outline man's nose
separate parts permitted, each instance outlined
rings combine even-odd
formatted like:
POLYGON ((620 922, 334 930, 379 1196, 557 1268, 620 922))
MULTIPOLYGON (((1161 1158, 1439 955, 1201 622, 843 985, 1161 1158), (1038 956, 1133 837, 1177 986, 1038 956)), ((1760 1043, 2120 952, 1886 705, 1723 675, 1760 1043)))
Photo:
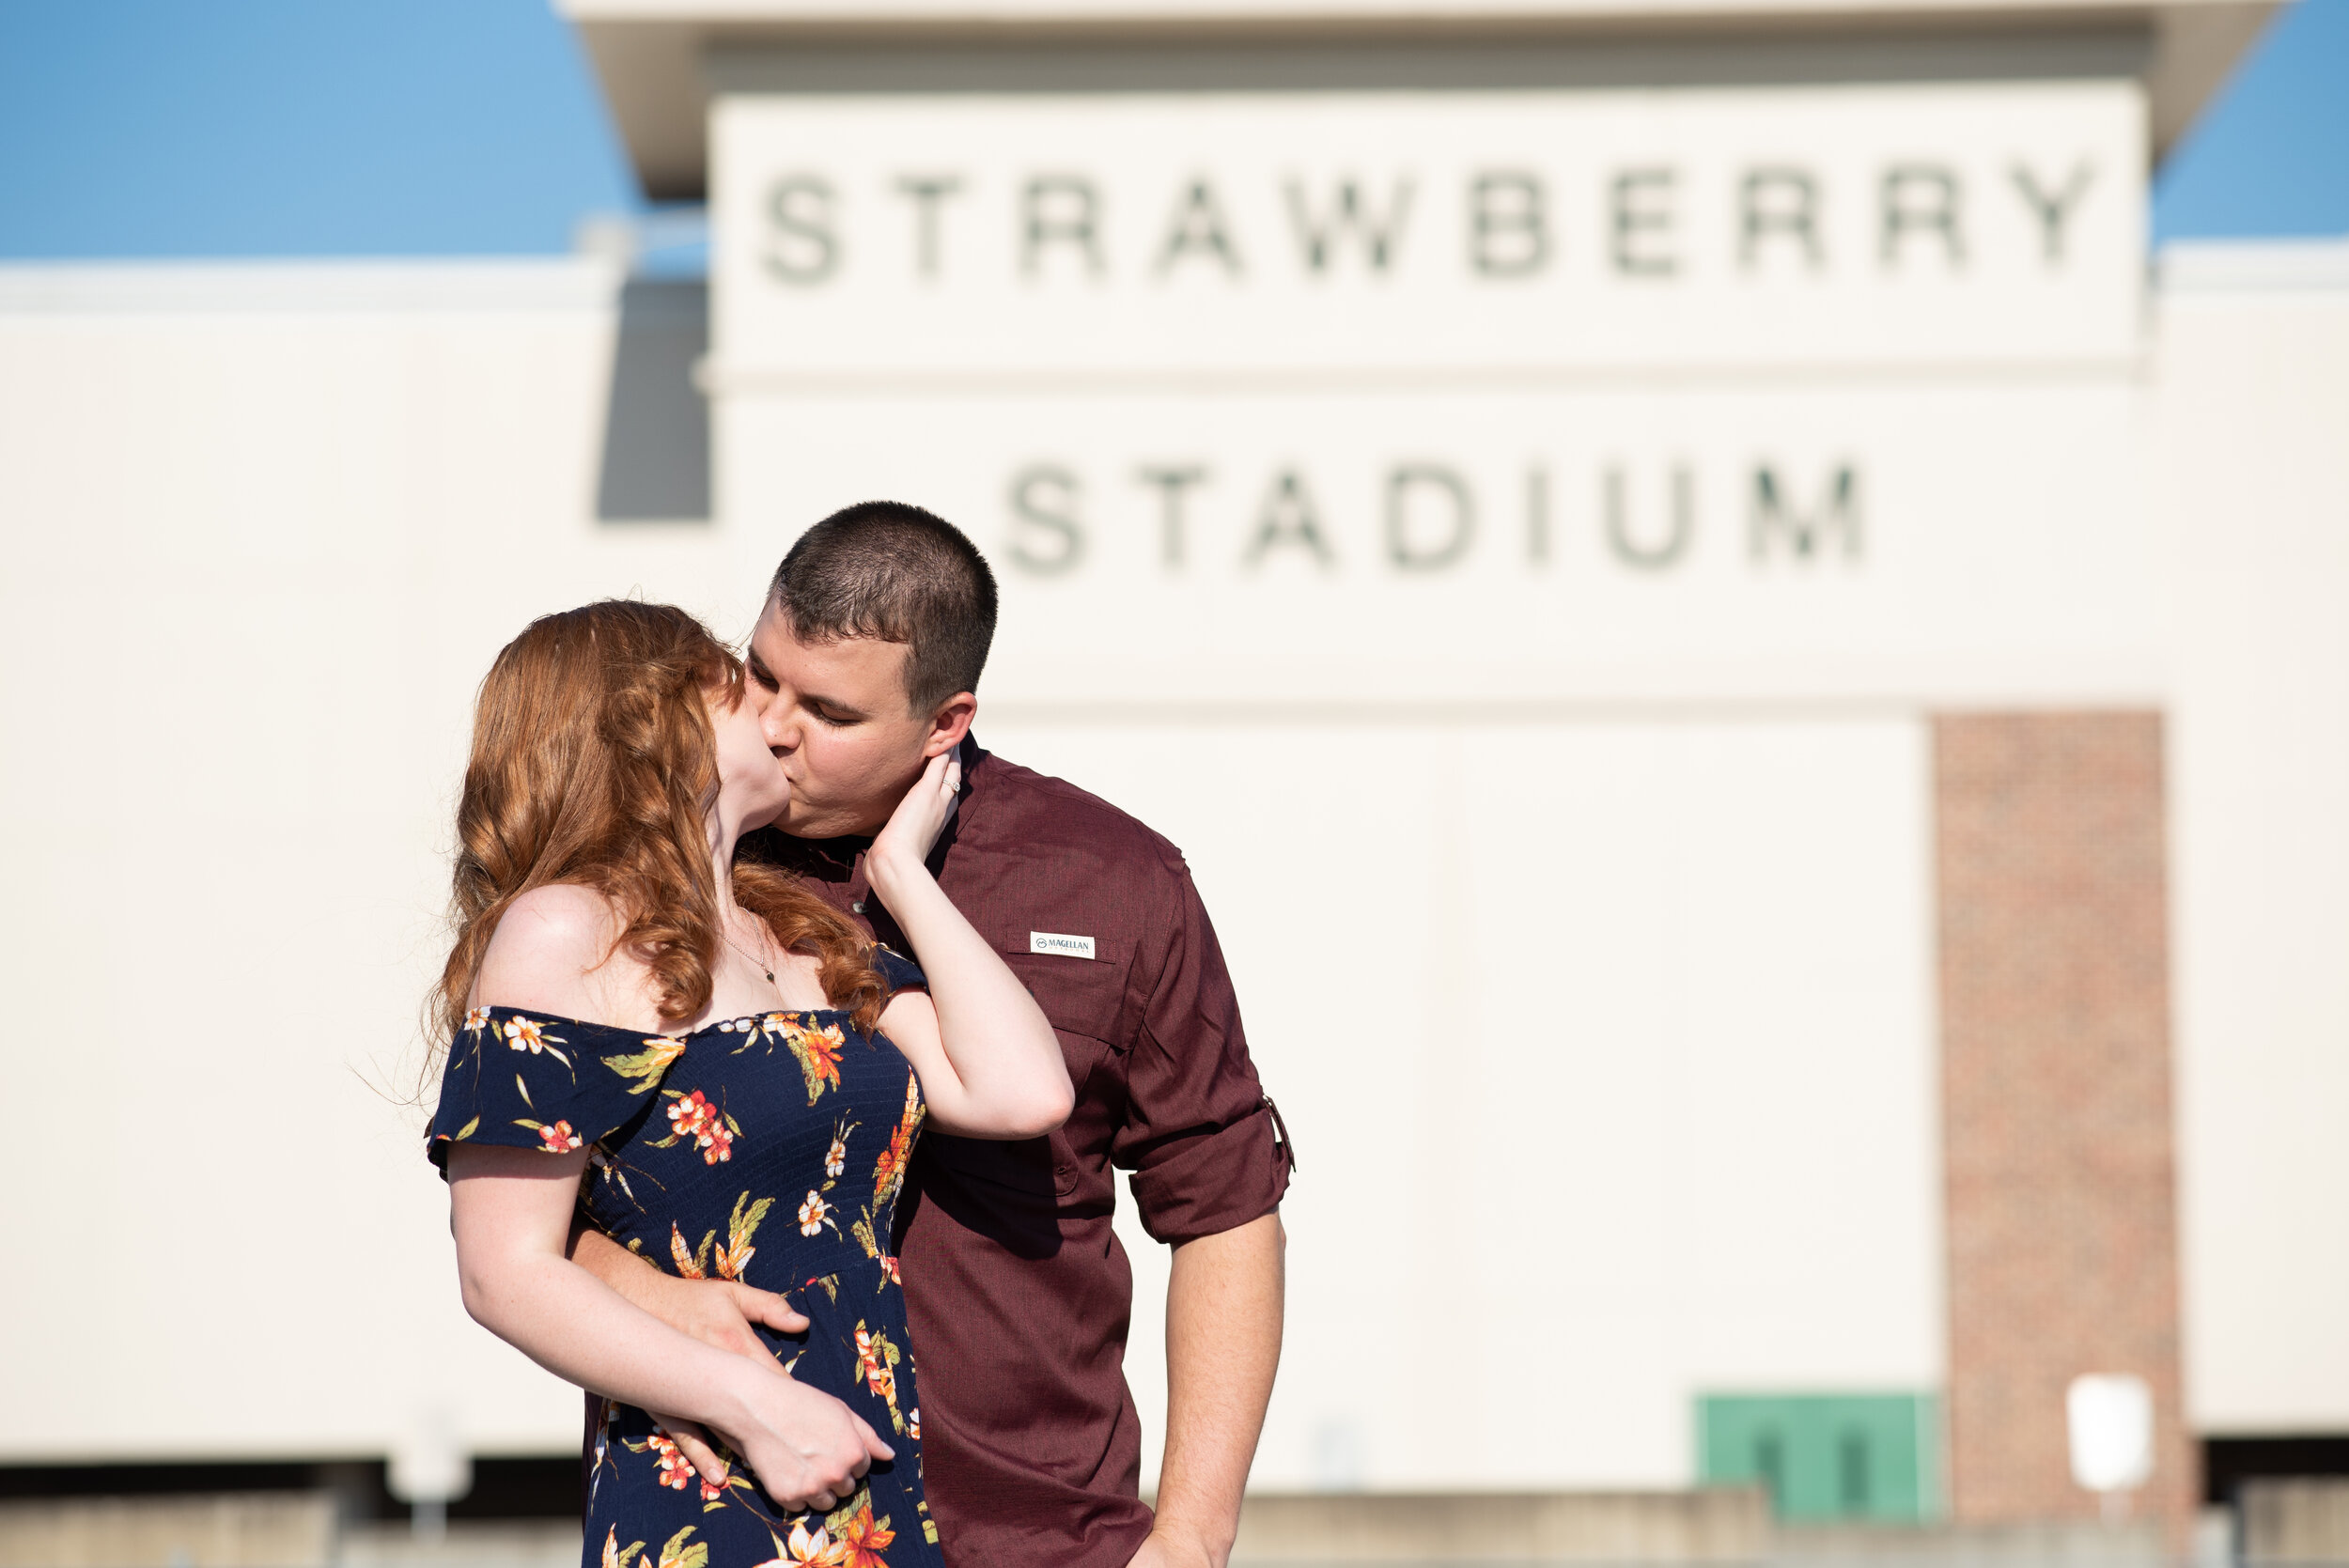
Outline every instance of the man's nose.
POLYGON ((770 702, 761 714, 760 722, 766 742, 771 750, 786 753, 796 751, 801 740, 800 727, 790 706, 778 699, 770 702))

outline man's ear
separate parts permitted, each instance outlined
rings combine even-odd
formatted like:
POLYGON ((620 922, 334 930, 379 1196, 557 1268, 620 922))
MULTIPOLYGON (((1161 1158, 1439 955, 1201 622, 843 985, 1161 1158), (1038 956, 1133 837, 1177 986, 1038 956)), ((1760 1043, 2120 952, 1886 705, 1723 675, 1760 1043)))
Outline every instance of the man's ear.
POLYGON ((922 754, 926 762, 959 745, 969 731, 975 716, 977 701, 974 693, 964 691, 948 698, 933 713, 930 731, 926 740, 922 754))

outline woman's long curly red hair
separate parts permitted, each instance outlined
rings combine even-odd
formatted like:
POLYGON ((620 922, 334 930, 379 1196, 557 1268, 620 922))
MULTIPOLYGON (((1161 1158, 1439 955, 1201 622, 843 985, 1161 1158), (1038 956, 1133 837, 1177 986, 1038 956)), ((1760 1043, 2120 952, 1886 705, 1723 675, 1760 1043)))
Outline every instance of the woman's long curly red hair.
MULTIPOLYGON (((499 654, 480 690, 457 830, 452 911, 457 934, 434 999, 441 1043, 460 1029, 471 991, 496 924, 517 897, 536 887, 565 882, 595 888, 614 904, 628 923, 614 946, 642 955, 656 980, 662 1019, 681 1022, 708 1007, 722 934, 706 822, 717 790, 716 745, 707 701, 744 699, 743 665, 691 614, 670 606, 608 599, 535 621, 499 654)), ((766 922, 785 949, 817 957, 826 995, 869 1032, 886 997, 863 934, 786 870, 744 862, 731 871, 735 900, 766 922)))

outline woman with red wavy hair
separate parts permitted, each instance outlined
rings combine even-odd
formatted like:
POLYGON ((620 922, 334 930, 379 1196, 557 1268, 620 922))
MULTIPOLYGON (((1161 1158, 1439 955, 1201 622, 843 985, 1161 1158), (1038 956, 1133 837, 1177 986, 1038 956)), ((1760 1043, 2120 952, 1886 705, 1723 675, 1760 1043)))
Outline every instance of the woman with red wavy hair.
POLYGON ((1007 968, 939 891, 924 864, 959 787, 952 752, 933 760, 868 851, 871 884, 921 957, 922 967, 876 945, 786 873, 734 860, 740 836, 777 818, 790 796, 734 656, 682 610, 612 600, 537 620, 500 654, 481 690, 458 824, 454 943, 435 1000, 447 1054, 428 1149, 448 1178, 462 1291, 473 1316, 553 1373, 604 1397, 592 1443, 585 1559, 611 1568, 808 1561, 860 1568, 941 1561, 920 1483, 918 1389, 890 1235, 910 1147, 926 1120, 963 1136, 1021 1140, 1047 1132, 1067 1115, 1073 1094, 1050 1024, 1007 968), (792 1310, 766 1313, 770 1369, 669 1328, 568 1259, 575 1215, 661 1270, 778 1292, 792 1310))

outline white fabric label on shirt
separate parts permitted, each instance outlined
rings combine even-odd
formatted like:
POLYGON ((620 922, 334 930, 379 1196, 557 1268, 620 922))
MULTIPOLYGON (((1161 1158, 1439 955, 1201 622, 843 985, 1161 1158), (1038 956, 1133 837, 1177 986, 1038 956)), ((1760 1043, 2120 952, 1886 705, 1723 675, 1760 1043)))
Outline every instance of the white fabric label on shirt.
POLYGON ((1096 959, 1096 945, 1094 937, 1037 932, 1032 931, 1030 952, 1034 954, 1069 956, 1091 960, 1096 959))

